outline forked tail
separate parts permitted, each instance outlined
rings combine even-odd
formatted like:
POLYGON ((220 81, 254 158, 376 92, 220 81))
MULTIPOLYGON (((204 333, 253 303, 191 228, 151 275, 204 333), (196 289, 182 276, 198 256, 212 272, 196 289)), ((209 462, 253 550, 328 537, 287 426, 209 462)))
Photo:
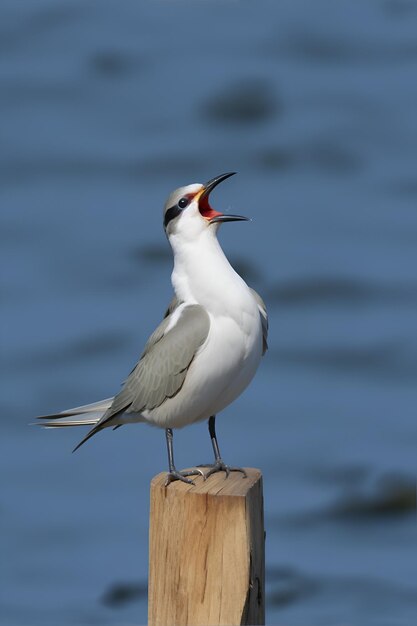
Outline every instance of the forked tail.
POLYGON ((54 428, 74 426, 93 426, 97 424, 111 405, 113 401, 113 398, 109 398, 90 404, 77 407, 55 414, 40 416, 36 419, 43 420, 39 425, 48 428, 54 428))

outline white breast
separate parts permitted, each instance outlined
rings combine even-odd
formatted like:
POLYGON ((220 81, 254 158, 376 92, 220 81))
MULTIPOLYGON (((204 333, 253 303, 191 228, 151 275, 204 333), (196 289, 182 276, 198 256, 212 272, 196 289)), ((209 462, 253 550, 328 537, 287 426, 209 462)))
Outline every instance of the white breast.
POLYGON ((146 421, 165 428, 178 428, 194 422, 206 419, 219 412, 239 396, 251 381, 258 367, 262 354, 262 334, 259 313, 258 310, 252 320, 247 315, 244 328, 234 320, 227 316, 214 317, 210 314, 211 322, 210 331, 206 341, 197 354, 189 369, 183 386, 177 395, 165 401, 161 406, 143 414, 146 421))
POLYGON ((188 245, 183 243, 176 249, 173 244, 175 262, 172 280, 178 299, 187 304, 197 303, 205 308, 210 318, 210 329, 207 339, 196 355, 189 369, 182 388, 177 395, 165 401, 161 406, 143 414, 146 420, 158 426, 178 428, 194 422, 206 419, 220 411, 238 397, 251 381, 258 367, 262 354, 262 330, 258 306, 248 286, 229 264, 213 232, 209 228, 199 241, 188 245))

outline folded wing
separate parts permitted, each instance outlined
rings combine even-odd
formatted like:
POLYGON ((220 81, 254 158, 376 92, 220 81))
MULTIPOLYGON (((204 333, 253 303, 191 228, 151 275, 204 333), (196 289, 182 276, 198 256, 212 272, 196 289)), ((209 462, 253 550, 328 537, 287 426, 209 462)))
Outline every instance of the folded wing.
POLYGON ((251 291, 257 303, 260 314, 263 336, 263 353, 264 355, 268 348, 267 340, 268 336, 268 318, 266 306, 262 298, 254 289, 250 288, 251 291))
POLYGON ((196 354, 205 341, 209 332, 210 322, 209 317, 205 310, 199 305, 181 305, 165 318, 148 340, 141 358, 126 380, 122 389, 115 397, 111 405, 100 420, 75 449, 79 447, 93 435, 104 427, 114 425, 118 415, 124 412, 139 413, 158 407, 167 399, 176 395, 183 386, 188 370, 196 354))

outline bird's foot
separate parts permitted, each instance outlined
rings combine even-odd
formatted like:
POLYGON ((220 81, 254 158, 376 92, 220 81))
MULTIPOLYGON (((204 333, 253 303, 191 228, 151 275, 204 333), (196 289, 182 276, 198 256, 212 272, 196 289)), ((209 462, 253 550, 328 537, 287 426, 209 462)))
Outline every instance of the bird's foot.
POLYGON ((206 467, 211 468, 204 475, 204 481, 208 478, 213 474, 224 471, 226 475, 225 478, 229 478, 230 472, 241 472, 244 478, 248 478, 247 477, 246 471, 242 468, 229 466, 224 463, 222 459, 218 459, 214 464, 210 464, 198 466, 199 467, 206 467))
POLYGON ((189 476, 200 475, 205 477, 204 472, 197 468, 189 470, 178 470, 174 469, 168 472, 166 478, 165 482, 165 486, 167 486, 172 482, 179 480, 188 484, 194 485, 195 483, 187 477, 189 476))

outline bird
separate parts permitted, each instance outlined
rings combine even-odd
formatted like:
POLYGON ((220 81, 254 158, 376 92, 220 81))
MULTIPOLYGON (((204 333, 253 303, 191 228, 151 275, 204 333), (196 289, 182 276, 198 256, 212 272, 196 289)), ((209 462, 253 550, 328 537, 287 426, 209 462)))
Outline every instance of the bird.
POLYGON ((168 468, 165 485, 177 480, 194 484, 190 477, 200 475, 205 479, 218 472, 225 472, 226 479, 232 471, 247 475, 243 468, 226 465, 221 455, 215 428, 216 415, 235 400, 251 382, 267 349, 268 317, 265 303, 255 290, 249 287, 228 261, 218 241, 217 234, 220 225, 227 222, 249 221, 247 217, 219 212, 211 206, 209 196, 215 187, 237 172, 228 172, 215 177, 204 184, 196 183, 178 188, 169 195, 163 210, 164 230, 172 249, 174 263, 171 278, 174 294, 163 319, 146 343, 142 354, 118 393, 113 397, 53 414, 40 416, 40 425, 47 428, 81 426, 93 426, 75 448, 74 452, 95 434, 108 427, 118 428, 125 424, 145 423, 164 429, 168 456, 168 468), (214 455, 214 462, 179 471, 174 463, 173 430, 208 419, 208 428, 214 455))

